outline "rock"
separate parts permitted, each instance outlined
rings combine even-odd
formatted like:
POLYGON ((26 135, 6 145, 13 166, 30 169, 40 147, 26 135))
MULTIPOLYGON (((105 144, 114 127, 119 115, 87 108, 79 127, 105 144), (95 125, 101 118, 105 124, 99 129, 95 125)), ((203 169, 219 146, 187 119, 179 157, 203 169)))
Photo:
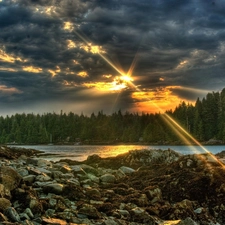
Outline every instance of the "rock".
POLYGON ((100 214, 94 206, 87 204, 83 204, 81 208, 78 210, 78 214, 82 214, 88 217, 89 218, 98 219, 102 216, 100 214))
POLYGON ((94 167, 84 164, 80 164, 82 165, 71 166, 72 170, 75 174, 79 173, 84 174, 89 174, 87 173, 94 174, 92 175, 98 176, 98 169, 97 171, 94 167))
POLYGON ((101 182, 110 183, 114 183, 116 179, 114 175, 110 174, 105 174, 100 177, 101 182))
POLYGON ((52 167, 52 163, 49 161, 44 159, 34 158, 27 158, 26 163, 27 164, 31 164, 35 166, 42 167, 52 167))
POLYGON ((7 208, 11 206, 11 202, 7 199, 3 198, 0 198, 0 212, 4 212, 7 208))
POLYGON ((5 166, 1 166, 0 169, 0 183, 4 185, 4 187, 10 191, 18 187, 22 179, 21 175, 18 174, 15 170, 10 167, 5 166))
POLYGON ((123 166, 118 169, 120 170, 125 174, 130 174, 134 172, 135 172, 135 170, 129 167, 123 166))
POLYGON ((23 177, 29 175, 29 174, 28 170, 24 168, 21 168, 16 171, 23 177))
POLYGON ((26 208, 24 212, 25 213, 30 217, 28 218, 32 218, 30 219, 34 218, 34 216, 30 208, 26 208))
POLYGON ((41 175, 36 176, 35 180, 41 182, 47 182, 52 180, 52 178, 45 174, 41 174, 41 175))
POLYGON ((149 215, 144 209, 137 207, 133 209, 130 212, 131 216, 131 220, 139 223, 153 225, 157 224, 159 221, 162 222, 162 220, 158 220, 152 216, 149 215))
POLYGON ((157 186, 151 186, 153 187, 148 187, 145 189, 145 193, 151 202, 152 203, 158 202, 162 200, 162 193, 159 187, 157 186))
POLYGON ((5 211, 4 213, 8 218, 10 221, 15 222, 20 222, 20 217, 16 210, 12 207, 8 207, 5 211))
POLYGON ((106 219, 103 223, 103 225, 118 225, 121 224, 112 219, 106 219))
MULTIPOLYGON (((50 218, 42 217, 42 224, 55 225, 67 225, 68 224, 67 221, 55 218, 50 218)), ((72 225, 72 223, 69 224, 72 225)))
POLYGON ((178 225, 198 225, 198 223, 194 221, 189 217, 185 218, 187 219, 181 221, 176 224, 178 225))
POLYGON ((23 177, 24 182, 28 184, 28 185, 32 185, 36 177, 36 175, 30 175, 23 177))
POLYGON ((57 183, 51 183, 45 186, 43 186, 43 190, 46 194, 47 193, 62 194, 64 186, 63 184, 57 183))
POLYGON ((69 166, 65 165, 63 165, 60 169, 61 172, 64 173, 68 173, 72 171, 72 170, 69 166))
POLYGON ((4 198, 10 199, 11 197, 11 193, 9 189, 5 188, 6 187, 2 184, 0 184, 0 196, 2 197, 6 197, 4 198))

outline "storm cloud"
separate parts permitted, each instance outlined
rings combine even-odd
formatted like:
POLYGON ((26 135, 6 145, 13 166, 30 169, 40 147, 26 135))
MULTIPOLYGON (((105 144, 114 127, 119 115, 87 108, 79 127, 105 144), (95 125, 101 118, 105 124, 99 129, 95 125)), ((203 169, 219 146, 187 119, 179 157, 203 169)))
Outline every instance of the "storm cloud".
POLYGON ((143 107, 148 100, 161 101, 165 98, 173 100, 161 109, 172 109, 181 101, 195 102, 198 97, 204 97, 208 91, 219 91, 224 88, 225 30, 225 2, 221 0, 209 1, 200 1, 194 0, 188 1, 166 0, 153 1, 139 0, 110 0, 106 1, 95 0, 0 0, 0 94, 1 114, 11 114, 19 112, 35 112, 40 113, 64 110, 78 113, 83 112, 87 114, 102 110, 107 113, 111 113, 117 110, 155 112, 150 103, 143 107), (119 78, 127 73, 132 78, 131 82, 119 78))

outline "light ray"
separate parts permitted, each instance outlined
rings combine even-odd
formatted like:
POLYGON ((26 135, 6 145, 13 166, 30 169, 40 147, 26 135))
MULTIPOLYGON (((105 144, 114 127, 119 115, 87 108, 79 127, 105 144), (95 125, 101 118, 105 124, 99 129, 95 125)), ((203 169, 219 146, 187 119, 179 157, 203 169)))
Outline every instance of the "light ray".
MULTIPOLYGON (((218 159, 209 151, 188 132, 181 126, 170 116, 166 113, 163 112, 163 117, 164 119, 167 123, 174 131, 185 143, 190 145, 192 144, 188 139, 188 138, 198 146, 201 147, 204 152, 208 153, 215 161, 216 162, 224 168, 225 168, 225 165, 218 159)), ((124 73, 120 70, 108 59, 102 54, 99 52, 96 53, 100 56, 113 68, 121 75, 120 79, 127 82, 129 85, 139 92, 141 92, 141 90, 134 84, 132 79, 131 78, 132 73, 134 69, 137 59, 136 54, 133 61, 129 69, 127 74, 124 73)), ((77 36, 87 44, 91 43, 87 40, 81 35, 78 32, 74 31, 77 36)), ((163 111, 158 105, 153 102, 151 103, 161 112, 163 111)), ((187 90, 191 90, 191 88, 186 88, 187 90)), ((198 89, 197 89, 194 91, 202 91, 198 89)), ((148 97, 148 101, 151 101, 150 97, 149 99, 148 97)))

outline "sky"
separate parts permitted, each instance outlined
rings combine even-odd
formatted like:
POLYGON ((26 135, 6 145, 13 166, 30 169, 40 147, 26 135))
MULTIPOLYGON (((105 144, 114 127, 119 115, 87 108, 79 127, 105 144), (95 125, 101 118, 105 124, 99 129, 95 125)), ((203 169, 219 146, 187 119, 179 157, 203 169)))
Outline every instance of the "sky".
POLYGON ((123 112, 148 113, 164 112, 173 109, 183 101, 190 104, 194 104, 198 97, 203 98, 207 93, 221 91, 225 86, 225 0, 191 0, 187 1, 171 0, 159 0, 155 1, 145 0, 0 0, 0 115, 10 115, 18 113, 49 113, 71 112, 88 115, 102 111, 106 114, 110 114, 119 110, 123 112))

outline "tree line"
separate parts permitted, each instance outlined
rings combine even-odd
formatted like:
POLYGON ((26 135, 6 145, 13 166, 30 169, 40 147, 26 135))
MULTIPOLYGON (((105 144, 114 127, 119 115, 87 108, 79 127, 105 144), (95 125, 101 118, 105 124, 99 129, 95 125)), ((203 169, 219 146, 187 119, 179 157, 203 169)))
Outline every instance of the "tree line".
POLYGON ((197 99, 194 105, 182 101, 175 109, 166 111, 165 114, 157 113, 153 114, 143 113, 132 113, 128 112, 122 113, 121 110, 110 115, 107 115, 100 111, 96 114, 93 113, 89 116, 73 114, 73 112, 67 113, 62 112, 58 114, 54 113, 38 114, 17 114, 10 116, 0 117, 0 144, 47 144, 51 141, 56 144, 69 144, 73 143, 96 144, 138 143, 163 144, 184 144, 184 142, 179 136, 179 132, 175 126, 169 121, 165 119, 167 115, 175 121, 184 129, 200 142, 207 142, 210 140, 216 140, 221 143, 225 143, 225 88, 220 92, 215 92, 209 93, 202 99, 197 99))

